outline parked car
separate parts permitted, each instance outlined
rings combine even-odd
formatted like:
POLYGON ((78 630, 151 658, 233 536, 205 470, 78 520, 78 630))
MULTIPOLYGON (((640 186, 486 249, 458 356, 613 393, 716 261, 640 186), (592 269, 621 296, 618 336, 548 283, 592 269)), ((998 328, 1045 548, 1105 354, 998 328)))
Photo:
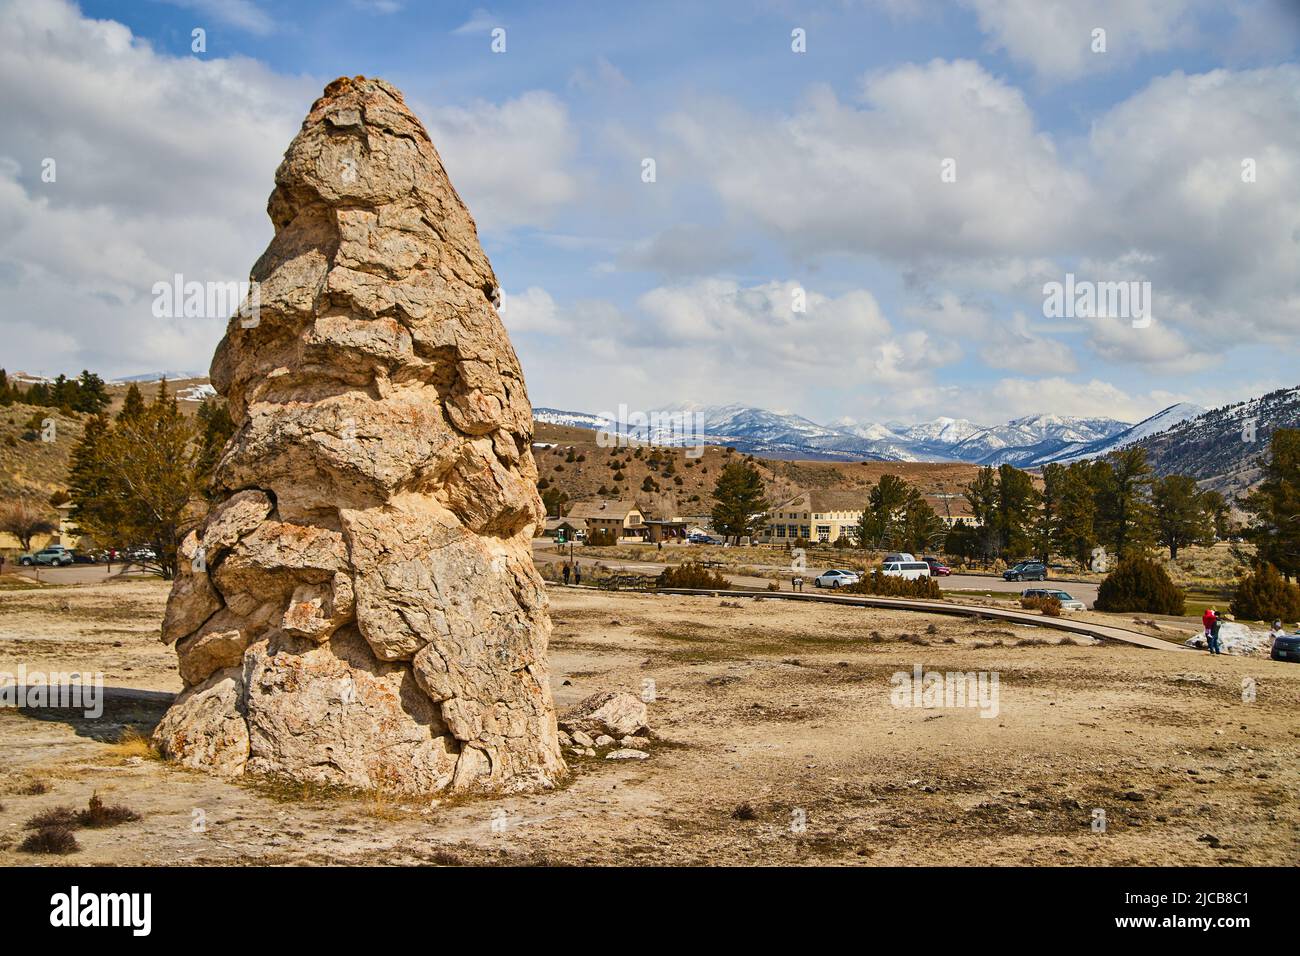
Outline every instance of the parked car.
POLYGON ((151 562, 156 562, 159 558, 151 546, 139 546, 128 550, 125 552, 125 559, 130 562, 138 563, 151 562))
POLYGON ((910 580, 931 577, 930 565, 923 561, 910 560, 912 561, 887 561, 882 567, 881 571, 884 576, 899 577, 910 580))
POLYGON ((898 562, 913 562, 917 560, 913 554, 909 553, 904 553, 891 552, 884 555, 883 563, 888 564, 898 562))
POLYGON ((19 563, 24 566, 37 566, 41 565, 56 566, 66 566, 74 563, 74 558, 71 552, 63 546, 49 546, 34 553, 20 556, 19 563))
POLYGON ((724 542, 722 538, 712 536, 705 534, 695 534, 688 537, 688 542, 692 544, 713 545, 722 545, 724 542))
POLYGON ((921 559, 928 565, 930 569, 931 576, 947 576, 951 575, 951 569, 936 558, 937 557, 928 556, 921 559))
POLYGON ((1004 572, 1003 577, 1005 581, 1021 581, 1032 580, 1045 581, 1048 576, 1048 569, 1042 561, 1023 561, 1016 564, 1004 572))
POLYGON ((1300 632, 1281 635, 1274 638, 1269 657, 1274 660, 1300 662, 1300 632))
POLYGON ((1060 602, 1062 609, 1080 611, 1087 609, 1083 602, 1073 598, 1071 594, 1062 590, 1038 588, 1022 590, 1021 597, 1054 597, 1060 602))
POLYGON ((858 583, 861 577, 855 572, 846 570, 830 569, 814 578, 814 585, 818 587, 837 588, 858 583))
POLYGON ((91 564, 98 563, 101 559, 99 552, 93 551, 84 551, 78 550, 71 552, 75 563, 84 564, 91 564))

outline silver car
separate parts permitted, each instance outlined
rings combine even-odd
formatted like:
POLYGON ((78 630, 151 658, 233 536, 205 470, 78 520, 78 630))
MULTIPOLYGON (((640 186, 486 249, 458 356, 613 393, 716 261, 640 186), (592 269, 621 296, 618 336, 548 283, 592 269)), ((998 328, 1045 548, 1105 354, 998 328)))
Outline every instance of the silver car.
POLYGON ((1039 588, 1023 590, 1021 597, 1055 597, 1060 603, 1062 608, 1066 610, 1082 611, 1087 609, 1084 603, 1073 598, 1069 593, 1062 590, 1039 588))

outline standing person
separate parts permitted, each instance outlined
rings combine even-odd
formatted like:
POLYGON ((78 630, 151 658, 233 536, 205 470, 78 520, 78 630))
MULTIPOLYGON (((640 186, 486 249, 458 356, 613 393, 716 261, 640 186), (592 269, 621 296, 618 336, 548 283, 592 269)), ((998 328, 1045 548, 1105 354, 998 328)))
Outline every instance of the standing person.
POLYGON ((1204 634, 1208 647, 1213 625, 1217 617, 1215 609, 1211 607, 1207 607, 1202 617, 1202 622, 1204 634))
POLYGON ((562 567, 562 573, 565 586, 568 586, 571 572, 569 563, 565 562, 562 567))
POLYGON ((1269 633, 1270 643, 1270 651, 1272 650, 1272 646, 1278 638, 1286 637, 1287 634, 1280 620, 1275 620, 1269 633))
POLYGON ((581 577, 580 566, 575 562, 573 570, 574 582, 575 586, 581 586, 581 577))
POLYGON ((0 554, 0 574, 4 573, 5 556, 2 554, 0 554))
POLYGON ((1212 654, 1221 655, 1220 635, 1221 621, 1217 614, 1211 627, 1210 637, 1208 643, 1212 654))

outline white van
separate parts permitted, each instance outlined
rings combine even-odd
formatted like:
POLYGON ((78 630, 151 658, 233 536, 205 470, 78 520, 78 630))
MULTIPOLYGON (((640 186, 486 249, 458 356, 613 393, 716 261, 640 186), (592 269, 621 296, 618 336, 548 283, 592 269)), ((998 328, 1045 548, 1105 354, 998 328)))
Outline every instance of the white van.
POLYGON ((931 576, 929 565, 922 561, 891 561, 884 564, 881 571, 884 576, 899 577, 910 580, 921 578, 927 578, 931 576))

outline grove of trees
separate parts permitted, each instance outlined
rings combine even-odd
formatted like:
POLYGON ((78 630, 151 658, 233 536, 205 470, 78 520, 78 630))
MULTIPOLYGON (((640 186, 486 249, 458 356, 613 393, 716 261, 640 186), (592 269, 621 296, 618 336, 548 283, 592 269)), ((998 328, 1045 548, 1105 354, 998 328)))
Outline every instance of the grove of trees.
POLYGON ((113 420, 101 412, 90 418, 73 453, 67 486, 74 505, 71 516, 82 532, 104 546, 125 547, 148 544, 158 556, 157 569, 167 580, 175 576, 179 542, 203 517, 210 472, 233 428, 227 413, 208 405, 193 420, 184 415, 163 380, 154 399, 147 404, 133 384, 128 391, 123 406, 113 420))

